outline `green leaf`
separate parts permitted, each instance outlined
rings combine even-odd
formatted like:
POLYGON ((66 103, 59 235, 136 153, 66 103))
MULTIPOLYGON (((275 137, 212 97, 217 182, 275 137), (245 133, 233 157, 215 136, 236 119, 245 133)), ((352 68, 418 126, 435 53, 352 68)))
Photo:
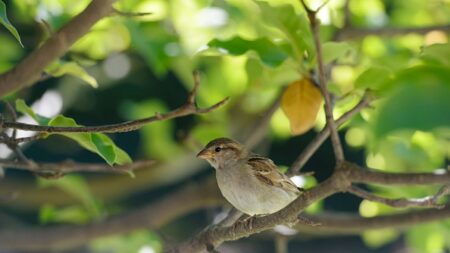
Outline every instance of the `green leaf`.
POLYGON ((322 44, 323 60, 325 64, 327 64, 344 56, 350 51, 352 50, 352 48, 349 43, 345 42, 326 42, 322 44))
POLYGON ((355 88, 360 89, 366 89, 368 88, 372 90, 378 90, 383 87, 386 82, 391 77, 392 73, 388 68, 380 67, 373 67, 366 70, 360 74, 357 78, 354 83, 355 88))
MULTIPOLYGON (((107 135, 99 133, 48 133, 53 134, 61 135, 76 141, 81 146, 86 149, 101 156, 109 165, 131 163, 132 161, 128 154, 123 150, 116 146, 112 140, 107 135)), ((58 115, 52 119, 50 119, 36 114, 23 100, 19 99, 16 102, 16 109, 21 112, 30 116, 41 125, 55 126, 76 127, 82 127, 78 125, 74 119, 66 117, 62 115, 58 115)))
MULTIPOLYGON (((131 158, 123 150, 116 146, 113 142, 107 135, 99 133, 56 133, 67 137, 72 139, 88 150, 97 154, 101 156, 107 163, 111 165, 116 164, 123 164, 132 162, 131 158)), ((47 124, 50 126, 70 126, 74 127, 79 126, 73 119, 60 115, 58 115, 47 124)))
POLYGON ((294 58, 301 62, 303 61, 306 52, 308 61, 312 64, 315 60, 315 50, 311 32, 310 33, 309 22, 305 14, 297 14, 292 5, 272 6, 264 2, 256 2, 261 10, 264 22, 279 29, 285 36, 293 49, 294 54, 294 58))
POLYGON ((16 39, 22 47, 24 47, 21 41, 20 35, 19 34, 15 27, 11 24, 7 17, 6 8, 6 7, 5 3, 1 0, 0 1, 0 22, 5 28, 9 30, 9 31, 16 39))
POLYGON ((273 67, 279 66, 289 55, 279 46, 275 44, 267 38, 261 38, 254 40, 247 40, 237 36, 232 38, 228 40, 221 40, 215 39, 209 42, 208 45, 211 48, 215 48, 219 50, 224 50, 228 53, 232 55, 241 55, 251 50, 256 52, 262 61, 264 63, 268 66, 273 67))
POLYGON ((52 64, 48 67, 46 68, 46 72, 51 75, 57 77, 62 76, 66 74, 71 75, 80 79, 84 81, 90 85, 94 88, 98 88, 98 84, 95 78, 93 77, 88 73, 87 73, 85 69, 75 62, 69 62, 57 61, 52 64))
POLYGON ((114 146, 114 144, 110 138, 105 135, 97 133, 93 133, 92 135, 91 133, 91 140, 94 144, 100 156, 107 161, 107 163, 111 165, 115 163, 116 157, 114 146))
POLYGON ((16 103, 16 109, 17 111, 30 116, 32 118, 38 123, 41 125, 47 125, 50 119, 46 117, 41 116, 37 114, 21 99, 17 99, 15 105, 16 103))
MULTIPOLYGON (((92 143, 90 134, 88 133, 55 133, 72 139, 75 141, 83 147, 95 153, 97 152, 95 145, 92 143)), ((48 125, 51 126, 57 126, 76 127, 81 126, 77 124, 74 119, 66 117, 62 115, 57 115, 57 116, 49 121, 48 125)))
POLYGON ((434 44, 430 46, 423 48, 423 51, 421 56, 425 61, 430 62, 437 62, 437 63, 445 65, 450 66, 450 43, 445 43, 447 44, 434 44))
POLYGON ((450 115, 449 111, 450 105, 450 68, 445 68, 433 66, 417 66, 401 72, 391 81, 387 83, 393 90, 389 92, 384 102, 379 106, 377 114, 374 120, 374 133, 376 137, 381 138, 391 132, 398 130, 407 129, 427 131, 443 127, 449 128, 450 124, 450 115))
POLYGON ((119 165, 131 163, 133 162, 129 155, 123 150, 115 145, 114 146, 115 158, 114 162, 119 165))

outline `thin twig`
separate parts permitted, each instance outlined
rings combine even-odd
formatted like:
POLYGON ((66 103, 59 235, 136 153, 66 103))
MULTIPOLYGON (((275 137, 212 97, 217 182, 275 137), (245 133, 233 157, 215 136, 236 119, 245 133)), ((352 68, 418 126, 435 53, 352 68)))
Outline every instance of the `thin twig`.
POLYGON ((196 99, 196 94, 198 90, 198 86, 199 87, 201 82, 200 78, 200 74, 198 70, 194 70, 192 74, 193 74, 194 85, 191 91, 188 96, 187 103, 195 105, 196 102, 195 97, 196 99))
POLYGON ((116 9, 114 9, 113 12, 118 15, 128 17, 136 17, 152 15, 154 13, 150 12, 129 12, 123 11, 116 9))
POLYGON ((401 213, 382 215, 368 218, 359 216, 354 214, 345 213, 327 212, 315 215, 304 215, 310 220, 321 223, 321 226, 313 227, 299 222, 295 227, 301 235, 305 234, 326 236, 327 235, 335 236, 338 235, 359 235, 364 231, 370 230, 391 228, 396 230, 400 230, 419 224, 423 224, 429 222, 442 220, 450 218, 450 205, 449 205, 442 209, 438 209, 432 208, 423 210, 411 211, 405 213, 401 213))
POLYGON ((318 7, 317 8, 315 11, 317 13, 325 6, 329 3, 330 0, 326 0, 318 7))
MULTIPOLYGON (((17 120, 17 115, 15 110, 14 109, 14 108, 9 101, 3 101, 10 116, 12 122, 16 122, 17 120)), ((14 139, 15 139, 17 134, 17 130, 15 129, 14 128, 11 136, 13 140, 14 139)))
POLYGON ((325 104, 326 125, 330 130, 333 149, 336 161, 338 164, 344 161, 344 154, 340 139, 338 133, 337 127, 333 117, 333 106, 331 100, 330 95, 327 88, 327 83, 325 70, 320 39, 319 28, 319 22, 316 17, 317 12, 310 9, 303 0, 301 2, 307 13, 310 21, 310 28, 313 36, 314 44, 315 44, 319 78, 319 88, 320 88, 324 98, 325 104))
POLYGON ((34 136, 22 137, 13 139, 11 138, 7 140, 0 140, 0 143, 11 144, 17 144, 25 142, 29 142, 37 140, 44 138, 48 136, 48 134, 44 133, 39 133, 41 134, 32 135, 34 136))
POLYGON ((138 169, 148 167, 155 164, 155 161, 151 160, 146 160, 136 161, 132 163, 128 164, 114 166, 110 166, 106 164, 102 163, 77 163, 72 161, 68 161, 57 163, 35 163, 32 165, 27 162, 21 162, 5 160, 0 160, 0 166, 6 168, 24 170, 40 173, 61 173, 63 174, 73 172, 105 172, 126 173, 138 169))
POLYGON ((335 40, 339 41, 352 39, 365 38, 366 36, 373 35, 386 37, 393 36, 408 34, 413 33, 421 34, 425 34, 432 31, 442 31, 447 33, 450 32, 450 24, 446 24, 444 25, 439 25, 420 27, 392 27, 370 28, 358 28, 350 26, 342 28, 343 29, 338 30, 336 35, 334 36, 335 40))
POLYGON ((416 207, 425 207, 442 208, 446 205, 438 204, 437 202, 442 196, 448 194, 449 190, 449 187, 444 187, 436 194, 432 196, 428 196, 423 198, 414 198, 406 199, 408 198, 395 199, 391 199, 382 197, 362 189, 356 186, 352 185, 348 190, 348 192, 364 199, 385 204, 389 206, 397 208, 416 207))
POLYGON ((172 111, 165 113, 156 113, 156 115, 151 117, 114 124, 95 126, 76 127, 56 126, 47 126, 37 125, 15 122, 0 122, 0 128, 8 128, 47 133, 81 133, 79 132, 88 133, 112 133, 133 131, 138 129, 147 124, 157 121, 161 121, 194 114, 202 114, 210 112, 225 104, 229 98, 226 98, 219 102, 209 107, 203 108, 199 108, 196 106, 195 97, 199 84, 198 73, 194 73, 195 83, 194 87, 189 95, 186 103, 182 106, 172 111))
MULTIPOLYGON (((298 174, 301 169, 328 137, 330 133, 330 128, 326 127, 320 131, 297 158, 293 163, 287 174, 291 176, 298 174)), ((364 108, 367 107, 374 98, 367 92, 363 97, 359 103, 350 110, 344 114, 338 119, 336 121, 336 125, 339 126, 346 122, 349 119, 358 113, 364 108)))

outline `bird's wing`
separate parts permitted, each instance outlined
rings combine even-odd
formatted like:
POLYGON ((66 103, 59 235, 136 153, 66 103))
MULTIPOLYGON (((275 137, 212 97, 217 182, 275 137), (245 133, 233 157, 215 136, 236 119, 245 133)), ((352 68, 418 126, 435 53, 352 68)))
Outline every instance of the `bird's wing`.
POLYGON ((277 166, 273 162, 273 161, 267 158, 255 155, 253 155, 248 158, 247 163, 251 168, 254 174, 258 180, 265 184, 276 187, 282 188, 282 189, 296 193, 300 193, 300 191, 296 185, 286 176, 279 171, 277 166))

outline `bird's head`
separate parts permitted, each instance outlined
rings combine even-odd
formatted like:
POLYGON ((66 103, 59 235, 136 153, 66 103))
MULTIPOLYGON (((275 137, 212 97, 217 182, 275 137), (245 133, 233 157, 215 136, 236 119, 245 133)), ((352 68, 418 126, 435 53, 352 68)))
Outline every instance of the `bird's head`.
POLYGON ((237 161, 247 153, 243 146, 239 143, 231 139, 227 138, 218 138, 209 142, 197 155, 197 157, 208 161, 214 169, 218 169, 228 162, 237 161))

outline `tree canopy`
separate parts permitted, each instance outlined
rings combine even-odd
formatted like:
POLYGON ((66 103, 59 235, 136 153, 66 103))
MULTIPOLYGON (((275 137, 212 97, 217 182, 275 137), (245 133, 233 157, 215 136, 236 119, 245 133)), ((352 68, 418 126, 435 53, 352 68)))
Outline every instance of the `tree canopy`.
POLYGON ((393 252, 399 248, 409 252, 444 252, 450 250, 450 207, 447 202, 450 191, 450 6, 448 1, 322 0, 213 1, 187 0, 0 1, 0 251, 11 252, 216 252, 289 252, 326 252, 330 251, 375 252, 393 252), (235 221, 239 215, 219 193, 212 168, 194 156, 207 142, 218 137, 229 137, 237 140, 254 152, 269 157, 305 192, 285 208, 273 214, 235 221))

